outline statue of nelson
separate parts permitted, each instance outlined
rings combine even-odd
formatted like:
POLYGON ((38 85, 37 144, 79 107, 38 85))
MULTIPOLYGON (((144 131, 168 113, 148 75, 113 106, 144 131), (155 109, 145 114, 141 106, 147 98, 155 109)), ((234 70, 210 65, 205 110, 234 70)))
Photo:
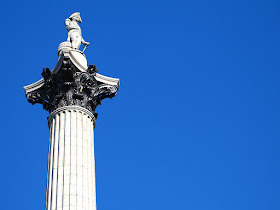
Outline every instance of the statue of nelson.
POLYGON ((77 13, 73 13, 70 17, 65 20, 65 26, 68 31, 68 34, 67 41, 71 43, 71 47, 74 49, 79 50, 81 43, 86 46, 87 46, 91 43, 85 41, 82 36, 81 29, 78 23, 82 23, 82 20, 80 16, 80 12, 75 12, 77 13))

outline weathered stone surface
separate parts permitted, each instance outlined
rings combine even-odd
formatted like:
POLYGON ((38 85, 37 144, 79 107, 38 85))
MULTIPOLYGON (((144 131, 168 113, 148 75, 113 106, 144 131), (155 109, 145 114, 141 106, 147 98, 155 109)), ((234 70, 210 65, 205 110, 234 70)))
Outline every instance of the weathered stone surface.
POLYGON ((84 108, 73 106, 65 106, 55 110, 49 117, 50 136, 50 140, 48 166, 48 176, 46 196, 46 210, 80 210, 85 209, 92 210, 96 210, 96 195, 95 172, 94 147, 94 126, 95 118, 91 112, 84 108))

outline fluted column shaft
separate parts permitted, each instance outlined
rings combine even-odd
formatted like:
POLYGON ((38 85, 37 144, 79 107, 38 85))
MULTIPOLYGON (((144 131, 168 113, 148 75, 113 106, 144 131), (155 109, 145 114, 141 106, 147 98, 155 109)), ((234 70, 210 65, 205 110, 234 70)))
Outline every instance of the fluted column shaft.
POLYGON ((96 210, 96 198, 95 175, 94 142, 94 127, 95 119, 92 113, 86 109, 78 106, 67 106, 56 109, 49 117, 50 136, 49 145, 48 172, 46 198, 46 210, 96 210))

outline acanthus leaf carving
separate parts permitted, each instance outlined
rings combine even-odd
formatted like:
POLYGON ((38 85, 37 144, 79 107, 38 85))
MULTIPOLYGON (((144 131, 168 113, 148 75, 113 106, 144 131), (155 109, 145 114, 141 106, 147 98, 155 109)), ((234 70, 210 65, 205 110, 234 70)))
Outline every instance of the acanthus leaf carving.
POLYGON ((115 96, 118 88, 117 86, 105 84, 98 82, 95 78, 95 76, 98 71, 95 65, 88 65, 87 71, 83 72, 79 71, 71 61, 70 59, 64 58, 61 66, 58 72, 54 74, 48 68, 44 68, 42 74, 44 81, 44 85, 37 90, 27 93, 26 97, 27 97, 29 102, 33 104, 37 103, 42 104, 44 109, 50 112, 50 113, 56 109, 63 106, 69 106, 74 105, 83 107, 94 113, 97 116, 94 112, 96 108, 101 102, 104 98, 111 98, 115 96))

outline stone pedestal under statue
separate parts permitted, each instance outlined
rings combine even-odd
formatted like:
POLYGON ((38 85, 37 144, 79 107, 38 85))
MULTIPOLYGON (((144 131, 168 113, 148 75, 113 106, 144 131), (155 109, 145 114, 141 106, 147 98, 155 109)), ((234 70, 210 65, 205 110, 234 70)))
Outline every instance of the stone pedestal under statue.
MULTIPOLYGON (((48 123, 50 130, 46 200, 46 210, 96 210, 95 164, 94 153, 94 129, 97 116, 95 110, 104 98, 111 98, 116 95, 119 85, 119 79, 108 77, 98 74, 95 65, 87 65, 87 60, 83 52, 78 49, 80 45, 76 40, 72 40, 71 36, 79 31, 77 26, 81 21, 79 13, 73 13, 65 22, 68 33, 68 40, 59 45, 58 53, 59 57, 57 65, 51 71, 47 68, 43 68, 42 79, 34 83, 24 87, 28 101, 33 104, 37 103, 42 104, 44 109, 49 111, 48 123)), ((81 42, 86 46, 90 45, 81 38, 77 40, 81 42)))

